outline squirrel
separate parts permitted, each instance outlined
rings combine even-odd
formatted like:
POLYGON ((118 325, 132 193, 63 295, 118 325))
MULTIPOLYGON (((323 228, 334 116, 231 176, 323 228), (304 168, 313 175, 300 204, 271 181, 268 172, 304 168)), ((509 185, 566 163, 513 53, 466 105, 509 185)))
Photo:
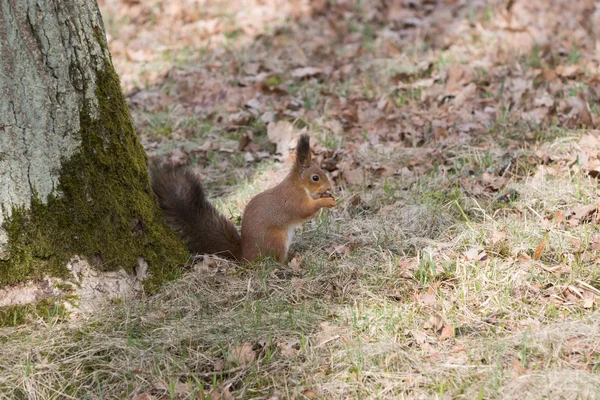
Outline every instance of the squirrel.
POLYGON ((323 207, 330 208, 336 206, 336 202, 332 194, 332 185, 322 169, 312 161, 309 136, 303 133, 298 140, 294 165, 284 180, 276 186, 254 196, 245 208, 242 220, 241 236, 232 222, 223 215, 207 200, 200 179, 188 167, 151 168, 151 184, 166 222, 186 243, 190 252, 197 254, 214 254, 239 262, 250 262, 262 255, 272 257, 281 263, 286 262, 290 246, 294 236, 294 229, 312 217, 323 207))

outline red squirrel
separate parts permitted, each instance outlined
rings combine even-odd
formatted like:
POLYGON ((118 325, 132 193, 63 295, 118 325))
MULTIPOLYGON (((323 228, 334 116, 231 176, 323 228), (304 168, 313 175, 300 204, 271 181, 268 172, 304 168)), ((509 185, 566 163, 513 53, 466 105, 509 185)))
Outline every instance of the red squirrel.
POLYGON ((309 135, 302 135, 298 140, 295 163, 286 178, 276 186, 256 195, 246 206, 242 220, 241 237, 232 222, 218 212, 206 198, 200 179, 189 168, 172 168, 156 169, 151 173, 152 187, 162 211, 166 222, 186 243, 190 251, 197 254, 214 254, 239 262, 251 262, 261 255, 270 256, 283 263, 287 260, 289 249, 294 236, 294 229, 312 217, 323 207, 332 208, 337 204, 332 195, 332 186, 322 169, 312 161, 309 135))

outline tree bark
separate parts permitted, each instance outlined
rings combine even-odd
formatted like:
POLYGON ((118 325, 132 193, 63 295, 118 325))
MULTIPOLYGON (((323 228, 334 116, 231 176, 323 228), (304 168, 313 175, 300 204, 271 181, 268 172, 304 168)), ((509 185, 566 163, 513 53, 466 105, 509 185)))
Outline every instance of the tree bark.
POLYGON ((52 276, 68 277, 67 262, 75 256, 84 258, 101 270, 131 269, 143 259, 147 261, 153 278, 161 280, 167 267, 185 261, 186 253, 182 244, 164 225, 148 182, 145 154, 135 134, 129 112, 110 58, 101 17, 95 0, 0 0, 0 287, 52 276))

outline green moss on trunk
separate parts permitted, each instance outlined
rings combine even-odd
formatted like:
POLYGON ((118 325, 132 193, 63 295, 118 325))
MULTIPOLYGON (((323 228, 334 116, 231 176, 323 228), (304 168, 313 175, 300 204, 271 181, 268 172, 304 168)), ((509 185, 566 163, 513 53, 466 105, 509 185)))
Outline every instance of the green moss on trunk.
POLYGON ((57 193, 48 197, 45 203, 34 195, 30 208, 15 207, 10 218, 3 225, 9 236, 8 260, 0 262, 0 287, 46 276, 67 276, 66 262, 75 254, 85 257, 97 268, 111 270, 124 267, 132 272, 139 256, 149 262, 150 288, 178 273, 177 268, 186 261, 189 255, 182 242, 164 223, 150 186, 147 170, 145 153, 135 133, 127 104, 121 90, 119 79, 110 61, 105 59, 104 68, 97 72, 96 91, 98 102, 98 119, 90 116, 89 105, 83 105, 80 113, 81 131, 81 147, 79 152, 68 160, 63 160, 57 193))

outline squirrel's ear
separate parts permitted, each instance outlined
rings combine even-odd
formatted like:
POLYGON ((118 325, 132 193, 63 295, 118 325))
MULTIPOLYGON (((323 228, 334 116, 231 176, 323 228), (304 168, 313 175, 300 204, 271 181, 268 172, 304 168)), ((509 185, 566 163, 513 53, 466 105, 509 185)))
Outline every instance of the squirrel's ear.
POLYGON ((296 166, 301 170, 310 166, 312 157, 310 147, 310 137, 306 134, 302 134, 298 140, 296 148, 296 166))

